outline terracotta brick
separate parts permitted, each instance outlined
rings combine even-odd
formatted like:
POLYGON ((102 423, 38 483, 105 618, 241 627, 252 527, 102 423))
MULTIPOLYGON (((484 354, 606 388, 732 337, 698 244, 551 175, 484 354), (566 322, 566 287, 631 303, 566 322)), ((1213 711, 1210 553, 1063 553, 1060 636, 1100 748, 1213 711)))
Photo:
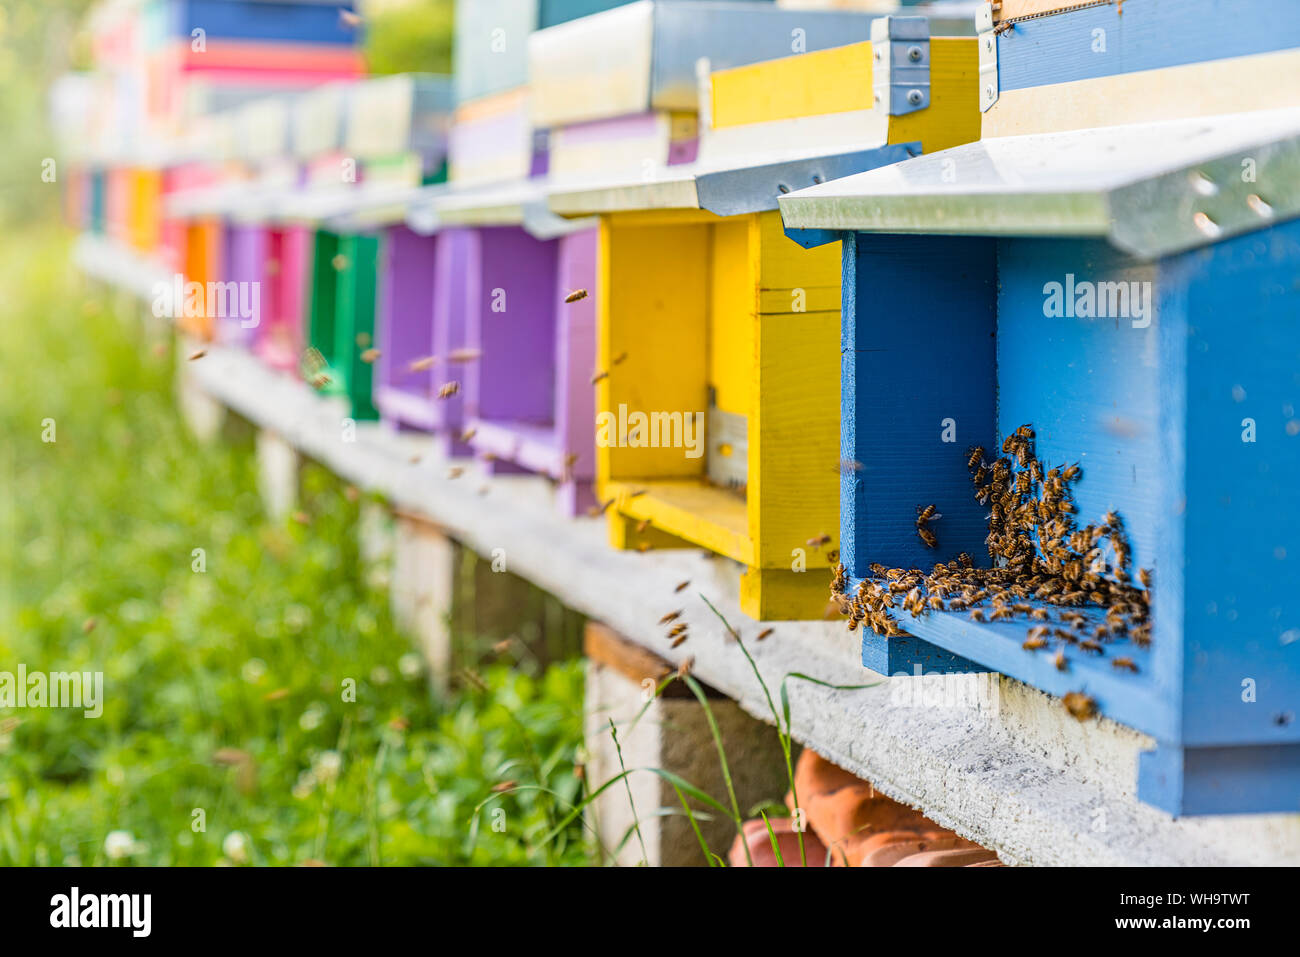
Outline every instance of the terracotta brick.
MULTIPOLYGON (((760 819, 745 821, 742 831, 755 867, 774 867, 778 866, 765 823, 760 819)), ((785 866, 801 867, 798 836, 792 829, 793 821, 789 818, 777 818, 770 821, 785 866)), ((826 866, 826 848, 812 832, 804 832, 803 839, 807 866, 814 867, 826 866)), ((748 865, 743 848, 741 835, 736 836, 728 856, 730 866, 741 867, 748 865)))
POLYGON ((876 849, 863 857, 859 866, 868 867, 888 867, 909 856, 925 852, 970 849, 981 849, 977 844, 958 837, 938 837, 927 839, 921 839, 892 843, 876 849))
POLYGON ((894 866, 899 867, 962 867, 976 865, 996 860, 996 853, 980 847, 958 849, 929 851, 910 855, 897 862, 894 866))

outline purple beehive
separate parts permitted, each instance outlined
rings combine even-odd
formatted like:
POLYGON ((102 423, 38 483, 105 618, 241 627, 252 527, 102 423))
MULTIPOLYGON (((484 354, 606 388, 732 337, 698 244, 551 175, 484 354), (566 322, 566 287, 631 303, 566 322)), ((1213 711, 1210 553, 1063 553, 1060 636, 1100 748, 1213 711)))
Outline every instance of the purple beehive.
POLYGON ((594 503, 594 395, 590 380, 595 352, 594 298, 596 231, 588 228, 557 239, 537 239, 518 226, 476 229, 469 263, 471 276, 467 342, 480 356, 466 367, 463 385, 471 444, 494 472, 527 471, 555 478, 561 510, 574 515, 594 503), (587 289, 587 297, 568 304, 564 301, 570 291, 587 289))

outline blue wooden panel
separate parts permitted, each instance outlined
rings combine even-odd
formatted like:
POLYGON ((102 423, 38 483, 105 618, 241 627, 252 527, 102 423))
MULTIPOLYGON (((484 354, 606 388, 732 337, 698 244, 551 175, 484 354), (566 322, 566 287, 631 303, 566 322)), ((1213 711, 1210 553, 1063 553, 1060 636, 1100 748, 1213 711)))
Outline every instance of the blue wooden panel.
POLYGON ((887 639, 873 634, 868 628, 862 639, 862 665, 879 674, 889 676, 907 676, 982 672, 992 670, 912 635, 894 636, 887 639))
POLYGON ((854 578, 866 575, 871 561, 895 567, 929 567, 936 561, 953 559, 963 550, 987 565, 985 509, 974 498, 965 452, 968 445, 990 445, 994 427, 995 245, 990 239, 957 237, 859 236, 845 243, 845 257, 850 257, 855 289, 843 304, 842 385, 843 459, 859 465, 843 469, 841 496, 842 558, 854 578), (918 537, 915 524, 918 505, 936 504, 944 517, 933 524, 940 546, 932 551, 918 537))
POLYGON ((1140 799, 1178 816, 1238 813, 1300 812, 1300 744, 1185 749, 1161 746, 1154 751, 1142 753, 1139 758, 1138 793, 1140 799))
POLYGON ((1181 288, 1185 312, 1186 394, 1186 461, 1183 566, 1183 743, 1195 744, 1299 742, 1300 736, 1300 511, 1295 500, 1300 479, 1300 222, 1293 222, 1182 255, 1166 264, 1161 281, 1181 288), (1254 421, 1254 442, 1245 441, 1247 418, 1254 421))
POLYGON ((1163 433, 1158 380, 1161 368, 1155 300, 1158 293, 1154 268, 1135 262, 1098 240, 1002 240, 998 254, 998 443, 1023 423, 1035 427, 1037 455, 1047 468, 1079 463, 1084 471, 1073 487, 1080 525, 1100 521, 1108 509, 1116 509, 1124 522, 1133 548, 1133 569, 1153 566, 1158 508, 1167 471, 1156 440, 1163 433), (1074 315, 1055 316, 1057 299, 1044 291, 1049 282, 1061 285, 1061 310, 1074 315), (1135 299, 1147 315, 1138 318, 1135 299), (1128 292, 1128 304, 1118 297, 1128 292))
POLYGON ((333 2, 304 2, 300 0, 180 0, 173 22, 176 36, 189 37, 194 28, 202 28, 209 39, 275 41, 289 43, 317 43, 350 46, 361 42, 363 29, 343 23, 339 10, 355 11, 356 0, 333 2))
POLYGON ((1300 19, 1293 6, 1283 12, 1274 0, 1127 0, 1122 6, 1110 4, 1020 22, 998 38, 999 87, 1004 91, 1300 47, 1300 19))

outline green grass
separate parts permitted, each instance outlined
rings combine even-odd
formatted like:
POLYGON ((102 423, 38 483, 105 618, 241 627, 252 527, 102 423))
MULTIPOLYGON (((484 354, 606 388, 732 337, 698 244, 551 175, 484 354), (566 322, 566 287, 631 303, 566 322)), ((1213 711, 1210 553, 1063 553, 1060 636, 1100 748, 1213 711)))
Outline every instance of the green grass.
POLYGON ((29 231, 10 235, 0 245, 0 298, 5 303, 6 333, 0 366, 0 671, 103 671, 106 701, 98 720, 70 710, 0 708, 0 864, 110 863, 107 836, 128 852, 111 863, 207 865, 229 860, 263 864, 577 864, 591 861, 576 819, 554 831, 582 795, 573 765, 581 740, 582 674, 579 662, 554 664, 538 677, 500 663, 481 667, 484 689, 468 686, 434 702, 408 639, 395 632, 384 593, 368 585, 356 544, 357 503, 335 479, 314 467, 304 473, 306 524, 269 522, 261 510, 249 443, 196 444, 177 419, 172 391, 172 352, 165 339, 150 340, 137 320, 108 310, 108 296, 80 289, 62 237, 29 231), (492 797, 492 786, 514 780, 518 789, 492 797), (203 549, 206 571, 193 571, 194 549, 203 549), (47 420, 53 420, 57 441, 41 441, 47 420), (343 700, 348 680, 355 682, 355 702, 343 700), (207 829, 194 830, 200 809, 207 829))

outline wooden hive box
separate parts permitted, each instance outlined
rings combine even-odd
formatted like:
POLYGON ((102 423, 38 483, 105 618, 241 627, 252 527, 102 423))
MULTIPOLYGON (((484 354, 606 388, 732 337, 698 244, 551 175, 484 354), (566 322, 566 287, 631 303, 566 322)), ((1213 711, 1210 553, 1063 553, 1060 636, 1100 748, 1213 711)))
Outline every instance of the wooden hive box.
POLYGON ((844 238, 843 456, 860 464, 841 479, 842 554, 850 598, 882 581, 878 568, 924 569, 965 552, 987 568, 991 514, 1011 516, 1023 538, 999 553, 1018 581, 1037 575, 1024 613, 993 621, 988 599, 977 616, 955 593, 919 617, 897 610, 898 636, 864 629, 863 662, 877 672, 996 670, 1066 700, 1082 717, 1095 710, 1156 739, 1138 764, 1138 797, 1175 814, 1294 811, 1300 801, 1300 670, 1293 643, 1300 634, 1300 600, 1294 588, 1300 533, 1291 480, 1300 464, 1297 316, 1300 312, 1299 84, 1278 79, 1300 75, 1300 27, 1275 22, 1262 2, 1223 21, 1211 5, 1132 0, 1122 9, 1100 6, 1018 21, 998 34, 986 7, 981 32, 984 140, 783 197, 781 210, 790 229, 835 230, 844 238), (1013 494, 976 501, 967 457, 994 465, 1007 438, 1030 425, 1043 467, 1082 470, 1070 487, 1075 529, 1105 525, 1110 531, 1072 541, 1061 524, 1053 472, 1013 494), (925 548, 917 529, 917 507, 936 504, 938 548, 925 548), (1026 632, 1040 623, 1050 628, 1040 649, 1026 632), (1066 584, 1067 606, 1047 601, 1066 584))
POLYGON ((427 196, 407 218, 436 245, 435 287, 425 293, 432 299, 431 324, 421 327, 419 345, 438 357, 438 364, 414 378, 405 368, 405 353, 384 371, 390 388, 423 391, 428 424, 451 454, 478 454, 490 472, 530 471, 556 478, 558 507, 572 515, 591 506, 590 388, 574 385, 589 377, 593 351, 589 301, 563 302, 571 291, 591 288, 594 281, 594 233, 585 224, 563 221, 546 210, 542 184, 547 158, 544 139, 536 137, 528 112, 528 91, 520 88, 460 106, 451 135, 451 182, 448 188, 427 196), (455 393, 440 399, 438 395, 448 384, 455 383, 455 393))
POLYGON ((441 181, 446 176, 446 129, 451 103, 451 79, 425 75, 400 75, 358 83, 348 99, 344 154, 358 165, 358 185, 344 208, 325 219, 328 229, 317 232, 315 291, 320 308, 313 308, 312 344, 327 358, 331 387, 348 395, 354 419, 379 419, 374 399, 372 349, 377 346, 376 309, 402 310, 401 298, 422 266, 407 255, 385 256, 385 238, 400 227, 408 194, 422 185, 441 181), (322 290, 332 272, 333 290, 322 290))
POLYGON ((597 482, 615 547, 702 546, 743 564, 741 607, 757 619, 821 618, 826 611, 828 574, 839 548, 837 495, 839 255, 835 249, 804 249, 784 237, 776 200, 785 191, 973 139, 978 132, 974 38, 929 38, 920 18, 895 18, 895 30, 910 29, 921 70, 912 77, 921 100, 894 114, 872 102, 872 44, 863 42, 713 73, 697 163, 663 167, 650 176, 552 192, 551 207, 564 215, 600 213, 597 295, 597 482))
MULTIPOLYGON (((449 456, 473 454, 465 436, 465 389, 444 390, 442 386, 465 379, 465 366, 451 363, 468 348, 469 315, 476 293, 481 247, 479 232, 462 210, 449 214, 444 205, 454 197, 469 197, 461 206, 496 202, 504 188, 506 206, 543 160, 527 114, 527 89, 514 89, 457 106, 448 135, 448 184, 423 189, 408 207, 405 225, 394 233, 392 267, 400 269, 404 259, 409 265, 399 286, 395 275, 394 297, 380 332, 383 353, 378 366, 377 400, 386 421, 399 427, 431 431, 435 443, 449 456)), ((521 203, 495 213, 494 222, 519 223, 521 203)))
POLYGON ((454 21, 454 47, 456 96, 459 103, 465 103, 524 87, 528 82, 527 44, 529 36, 535 31, 622 5, 629 0, 457 0, 454 21))

